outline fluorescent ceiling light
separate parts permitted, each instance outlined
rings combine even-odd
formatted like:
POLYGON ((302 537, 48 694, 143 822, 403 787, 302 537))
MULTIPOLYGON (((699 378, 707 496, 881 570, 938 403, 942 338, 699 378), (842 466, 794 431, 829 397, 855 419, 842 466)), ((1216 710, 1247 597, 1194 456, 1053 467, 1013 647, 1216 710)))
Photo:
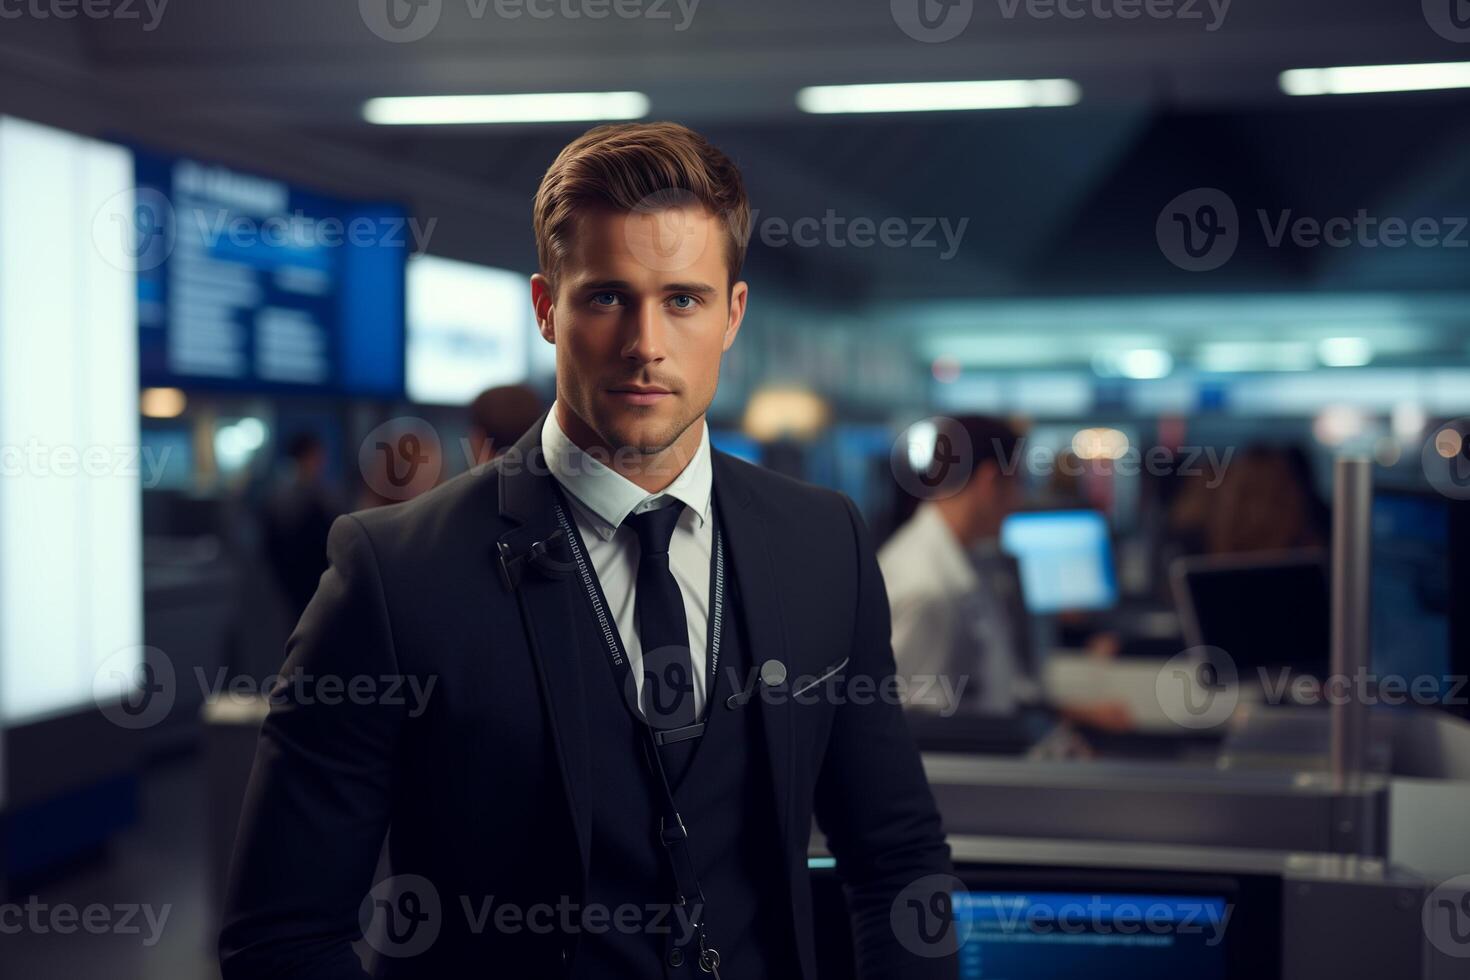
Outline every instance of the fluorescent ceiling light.
POLYGON ((1200 345, 1196 355, 1196 362, 1201 370, 1213 372, 1292 371, 1308 370, 1316 365, 1312 345, 1305 342, 1216 341, 1200 345))
POLYGON ((1470 87, 1470 62, 1433 63, 1293 69, 1280 73, 1279 84, 1284 93, 1295 96, 1332 95, 1437 90, 1470 87))
POLYGON ((363 116, 367 121, 380 125, 439 125, 492 124, 631 119, 645 117, 650 106, 646 94, 632 91, 607 92, 583 92, 374 98, 364 103, 363 116))
POLYGON ((1321 340, 1318 344, 1318 357, 1322 364, 1329 367, 1358 367, 1367 365, 1372 361, 1374 352, 1369 341, 1361 337, 1334 337, 1321 340))
POLYGON ((1173 371, 1174 359, 1171 353, 1165 350, 1153 348, 1141 348, 1132 350, 1099 352, 1093 359, 1094 371, 1103 377, 1121 377, 1138 380, 1152 380, 1166 377, 1173 371))
POLYGON ((1001 80, 814 86, 801 89, 796 96, 797 106, 805 112, 822 114, 1001 109, 1065 106, 1075 105, 1080 99, 1080 87, 1070 79, 1036 79, 1032 80, 1001 80))

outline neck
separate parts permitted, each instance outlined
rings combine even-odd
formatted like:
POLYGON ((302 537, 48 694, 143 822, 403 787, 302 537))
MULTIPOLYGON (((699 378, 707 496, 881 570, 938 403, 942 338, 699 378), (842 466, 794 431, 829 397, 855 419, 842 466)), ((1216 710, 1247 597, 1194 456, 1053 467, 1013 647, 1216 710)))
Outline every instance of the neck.
POLYGON ((703 413, 687 427, 672 444, 655 453, 642 453, 626 448, 619 450, 612 447, 563 402, 556 402, 557 420, 568 437, 578 448, 588 453, 649 494, 662 492, 678 477, 694 458, 702 440, 705 418, 703 413))
POLYGON ((936 501, 935 506, 939 515, 961 546, 968 548, 986 536, 985 521, 976 515, 973 508, 963 498, 963 493, 936 501))

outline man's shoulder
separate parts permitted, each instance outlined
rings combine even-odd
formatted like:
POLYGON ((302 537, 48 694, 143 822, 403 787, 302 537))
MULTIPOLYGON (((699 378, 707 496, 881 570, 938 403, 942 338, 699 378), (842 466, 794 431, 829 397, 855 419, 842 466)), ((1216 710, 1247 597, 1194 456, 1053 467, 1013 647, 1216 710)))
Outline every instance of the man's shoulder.
POLYGON ((472 543, 487 550, 499 534, 503 520, 499 515, 499 481, 494 462, 475 467, 409 500, 354 512, 340 519, 358 523, 380 558, 404 559, 453 552, 455 543, 472 543))
POLYGON ((762 513, 769 519, 800 522, 816 520, 822 523, 837 522, 850 526, 853 507, 848 497, 841 492, 807 482, 746 461, 716 450, 717 472, 722 469, 732 485, 717 489, 757 501, 762 513))

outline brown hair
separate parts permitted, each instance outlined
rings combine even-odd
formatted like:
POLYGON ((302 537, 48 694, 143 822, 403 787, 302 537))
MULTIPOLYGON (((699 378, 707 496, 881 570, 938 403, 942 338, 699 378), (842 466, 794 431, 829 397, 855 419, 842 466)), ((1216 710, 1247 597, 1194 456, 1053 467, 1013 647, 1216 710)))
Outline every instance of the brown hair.
POLYGON ((723 221, 726 232, 730 284, 735 282, 744 260, 750 225, 750 210, 741 174, 731 160, 699 134, 674 122, 604 125, 591 129, 565 147, 544 174, 535 198, 533 221, 541 271, 555 289, 579 211, 589 207, 601 207, 624 213, 645 212, 696 202, 723 221))
POLYGON ((1218 489, 1218 499, 1206 518, 1205 530, 1209 552, 1216 554, 1239 554, 1325 545, 1326 537, 1313 523, 1312 487, 1306 485, 1287 452, 1270 447, 1251 447, 1230 464, 1218 489))

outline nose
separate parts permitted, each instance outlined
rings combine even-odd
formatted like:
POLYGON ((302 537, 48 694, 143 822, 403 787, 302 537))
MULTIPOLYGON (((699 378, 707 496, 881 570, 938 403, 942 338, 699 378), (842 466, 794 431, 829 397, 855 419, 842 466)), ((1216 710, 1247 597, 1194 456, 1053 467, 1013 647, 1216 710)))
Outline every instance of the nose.
POLYGON ((665 356, 663 331, 664 325, 658 302, 643 301, 632 308, 628 321, 628 334, 623 349, 623 358, 639 364, 656 363, 663 360, 665 356))

